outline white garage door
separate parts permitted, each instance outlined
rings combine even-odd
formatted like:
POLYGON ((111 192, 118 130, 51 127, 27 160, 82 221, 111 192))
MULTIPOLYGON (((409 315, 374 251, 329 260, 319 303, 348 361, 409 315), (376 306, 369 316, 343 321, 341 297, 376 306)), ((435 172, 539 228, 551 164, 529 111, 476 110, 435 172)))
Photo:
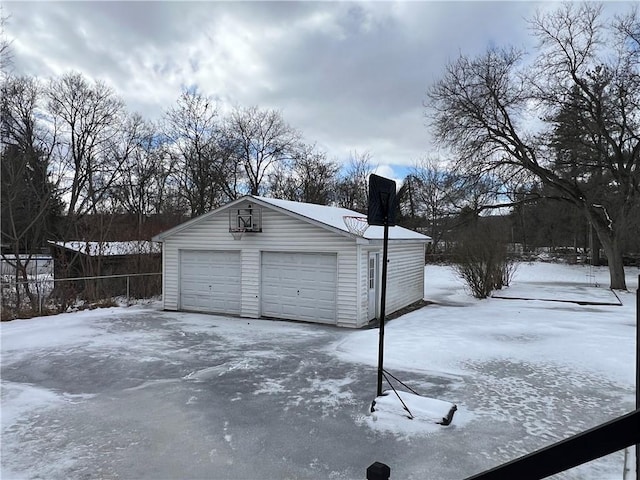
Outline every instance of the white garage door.
POLYGON ((240 314, 241 282, 240 253, 225 251, 199 251, 181 250, 180 255, 180 309, 186 310, 217 313, 240 314))
POLYGON ((337 256, 333 254, 273 252, 262 252, 262 258, 261 279, 262 283, 261 312, 263 316, 328 323, 336 323, 336 317, 337 256))

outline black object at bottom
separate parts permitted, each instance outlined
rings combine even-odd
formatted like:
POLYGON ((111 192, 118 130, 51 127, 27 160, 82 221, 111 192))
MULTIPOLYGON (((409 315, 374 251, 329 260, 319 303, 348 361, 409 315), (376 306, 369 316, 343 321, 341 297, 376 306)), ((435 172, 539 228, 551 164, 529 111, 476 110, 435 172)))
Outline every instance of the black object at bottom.
POLYGON ((388 480, 390 477, 390 467, 380 462, 375 462, 367 468, 366 475, 366 480, 388 480))

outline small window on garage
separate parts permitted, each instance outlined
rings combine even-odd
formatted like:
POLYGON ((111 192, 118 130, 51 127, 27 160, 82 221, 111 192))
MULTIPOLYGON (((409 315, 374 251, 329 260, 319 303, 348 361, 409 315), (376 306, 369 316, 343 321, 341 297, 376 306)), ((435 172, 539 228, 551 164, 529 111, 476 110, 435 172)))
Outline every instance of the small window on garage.
POLYGON ((373 257, 369 259, 369 275, 368 273, 369 281, 369 288, 372 289, 375 287, 375 258, 373 257))

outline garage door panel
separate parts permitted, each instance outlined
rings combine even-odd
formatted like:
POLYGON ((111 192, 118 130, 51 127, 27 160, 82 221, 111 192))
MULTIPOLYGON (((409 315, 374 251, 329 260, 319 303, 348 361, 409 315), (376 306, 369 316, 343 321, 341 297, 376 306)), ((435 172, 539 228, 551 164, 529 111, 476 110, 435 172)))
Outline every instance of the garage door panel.
POLYGON ((262 294, 261 307, 263 316, 269 316, 292 319, 314 321, 329 323, 335 323, 336 313, 336 296, 337 256, 333 254, 320 254, 273 252, 263 252, 261 273, 262 283, 262 294))
POLYGON ((180 284, 181 288, 180 301, 180 308, 186 310, 192 310, 216 313, 240 314, 241 286, 240 253, 225 251, 198 251, 182 250, 180 264, 180 284))
POLYGON ((181 308, 185 310, 191 310, 202 311, 206 309, 207 305, 207 300, 205 296, 197 295, 193 295, 189 294, 182 297, 181 304, 181 308))
POLYGON ((326 303, 327 305, 331 305, 334 303, 335 299, 335 295, 330 292, 318 291, 317 291, 314 296, 313 300, 322 304, 326 303))

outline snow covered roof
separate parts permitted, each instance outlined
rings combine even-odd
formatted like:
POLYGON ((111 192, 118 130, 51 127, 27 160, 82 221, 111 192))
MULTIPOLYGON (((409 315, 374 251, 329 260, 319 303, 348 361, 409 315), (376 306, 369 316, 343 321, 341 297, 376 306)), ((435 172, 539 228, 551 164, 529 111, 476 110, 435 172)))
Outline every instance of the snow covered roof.
MULTIPOLYGON (((351 216, 366 217, 366 215, 344 208, 283 200, 251 195, 247 195, 213 211, 179 225, 154 237, 153 240, 160 241, 165 238, 207 218, 242 202, 243 201, 250 200, 265 207, 271 207, 319 225, 338 231, 347 235, 351 235, 344 221, 344 216, 351 216)), ((431 238, 427 236, 399 226, 389 227, 389 240, 412 240, 427 243, 431 242, 431 238)), ((369 240, 383 240, 384 226, 369 226, 362 238, 369 240)))
MULTIPOLYGON (((345 208, 275 199, 271 198, 253 196, 254 199, 261 201, 323 224, 324 224, 348 233, 348 229, 344 221, 344 216, 353 216, 366 217, 366 215, 345 208)), ((431 242, 430 237, 399 226, 389 227, 389 239, 409 239, 422 240, 426 242, 431 242)), ((363 238, 376 240, 383 239, 384 227, 380 226, 369 226, 365 232, 363 238)))
POLYGON ((161 253, 161 244, 157 242, 142 241, 106 242, 84 241, 72 241, 68 242, 48 241, 50 245, 58 246, 73 251, 85 254, 91 256, 116 256, 131 255, 161 253))

